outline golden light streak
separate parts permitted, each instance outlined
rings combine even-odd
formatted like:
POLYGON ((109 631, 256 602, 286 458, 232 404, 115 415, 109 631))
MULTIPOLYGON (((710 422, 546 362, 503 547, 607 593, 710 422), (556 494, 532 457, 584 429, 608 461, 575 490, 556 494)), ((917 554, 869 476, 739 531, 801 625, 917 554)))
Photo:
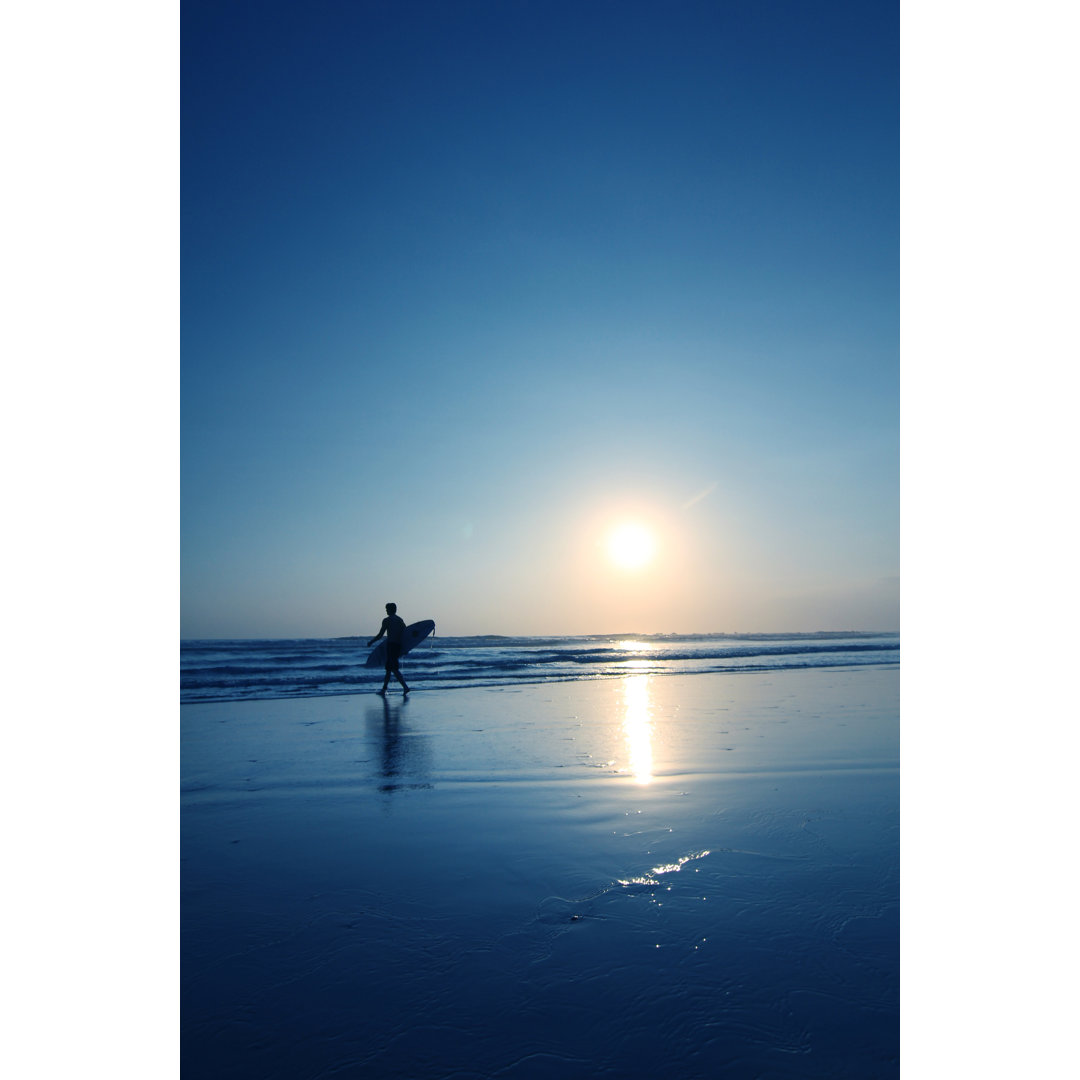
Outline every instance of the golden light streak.
POLYGON ((627 677, 623 684, 623 702, 624 706, 623 727, 627 745, 630 771, 636 783, 644 786, 650 784, 653 778, 652 723, 649 689, 650 677, 646 675, 627 677))

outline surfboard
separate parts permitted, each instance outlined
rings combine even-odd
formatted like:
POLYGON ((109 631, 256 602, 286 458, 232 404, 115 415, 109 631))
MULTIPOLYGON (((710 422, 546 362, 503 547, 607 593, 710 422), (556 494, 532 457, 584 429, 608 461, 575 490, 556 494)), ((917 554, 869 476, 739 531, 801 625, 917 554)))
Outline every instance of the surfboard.
MULTIPOLYGON (((405 656, 409 652, 418 644, 429 636, 435 630, 435 622, 431 620, 423 620, 407 626, 403 636, 401 656, 405 656)), ((374 648, 365 662, 365 667, 385 667, 387 642, 384 637, 374 648)))

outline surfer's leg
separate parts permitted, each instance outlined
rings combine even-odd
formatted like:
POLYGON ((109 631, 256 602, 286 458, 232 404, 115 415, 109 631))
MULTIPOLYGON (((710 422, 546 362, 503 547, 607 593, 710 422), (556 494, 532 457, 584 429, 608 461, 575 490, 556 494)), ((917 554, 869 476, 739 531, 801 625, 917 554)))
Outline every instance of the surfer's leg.
POLYGON ((401 673, 399 664, 395 660, 394 667, 393 665, 392 673, 397 681, 403 688, 406 694, 408 691, 408 687, 401 673))
POLYGON ((391 673, 403 687, 407 687, 400 671, 399 661, 400 653, 400 646, 388 646, 386 665, 386 681, 388 685, 391 673))

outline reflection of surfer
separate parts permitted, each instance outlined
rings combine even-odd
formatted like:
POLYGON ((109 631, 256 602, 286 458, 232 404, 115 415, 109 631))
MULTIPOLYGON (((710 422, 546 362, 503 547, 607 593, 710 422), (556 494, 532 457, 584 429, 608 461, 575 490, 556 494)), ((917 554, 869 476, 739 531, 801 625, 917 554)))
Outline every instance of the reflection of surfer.
POLYGON ((368 737, 371 743, 372 755, 364 760, 373 762, 371 774, 363 779, 373 783, 378 792, 391 797, 401 792, 433 788, 428 737, 409 730, 405 718, 409 710, 408 698, 400 699, 388 695, 379 695, 379 703, 369 704, 364 711, 368 737))
POLYGON ((396 614, 397 608, 395 603, 386 603, 387 616, 382 622, 380 632, 366 644, 370 647, 385 634, 387 638, 384 684, 378 693, 385 694, 392 673, 402 686, 404 695, 409 694, 409 688, 400 672, 399 663, 406 627, 404 620, 396 614))
POLYGON ((384 698, 383 706, 384 714, 383 720, 382 759, 381 774, 385 782, 379 786, 381 791, 391 792, 400 788, 397 778, 401 772, 402 740, 398 712, 399 706, 393 706, 384 698))

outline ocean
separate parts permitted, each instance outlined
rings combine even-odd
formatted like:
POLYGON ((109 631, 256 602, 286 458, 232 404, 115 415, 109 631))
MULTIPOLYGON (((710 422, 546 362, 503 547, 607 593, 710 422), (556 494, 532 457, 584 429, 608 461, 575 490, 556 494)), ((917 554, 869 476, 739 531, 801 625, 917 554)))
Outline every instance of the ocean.
MULTIPOLYGON (((440 637, 437 632, 402 659, 402 670, 412 689, 487 687, 602 679, 630 675, 662 675, 899 665, 900 641, 896 632, 827 632, 794 634, 608 635, 565 637, 440 637)), ((181 703, 337 696, 372 691, 382 684, 383 669, 365 667, 367 638, 343 637, 323 639, 230 640, 190 640, 181 642, 181 703)))

